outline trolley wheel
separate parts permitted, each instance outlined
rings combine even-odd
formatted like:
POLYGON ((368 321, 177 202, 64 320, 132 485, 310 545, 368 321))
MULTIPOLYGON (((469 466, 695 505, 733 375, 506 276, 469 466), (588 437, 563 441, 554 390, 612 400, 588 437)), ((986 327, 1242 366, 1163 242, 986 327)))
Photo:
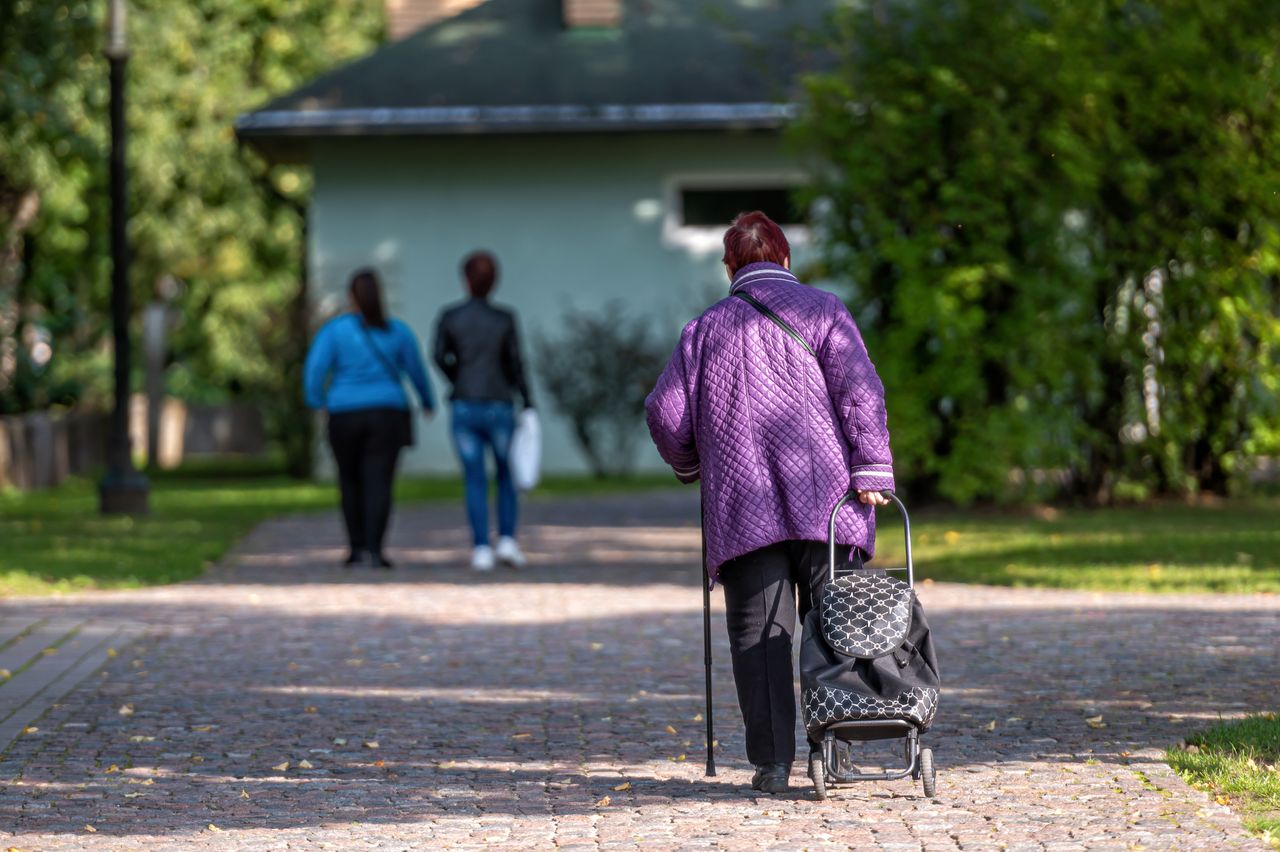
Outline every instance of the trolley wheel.
POLYGON ((936 770, 932 750, 924 747, 919 754, 919 764, 924 794, 928 799, 936 796, 936 770))
POLYGON ((825 769, 825 764, 821 753, 815 753, 810 755, 809 760, 809 774, 814 784, 815 798, 820 801, 825 800, 827 796, 825 769))

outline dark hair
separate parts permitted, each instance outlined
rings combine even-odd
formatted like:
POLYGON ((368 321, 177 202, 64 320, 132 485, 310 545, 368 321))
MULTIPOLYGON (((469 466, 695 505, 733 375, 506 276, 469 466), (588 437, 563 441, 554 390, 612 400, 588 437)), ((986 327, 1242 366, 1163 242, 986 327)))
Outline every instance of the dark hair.
POLYGON ((383 329, 388 325, 384 309, 379 278, 374 269, 364 268, 354 273, 351 279, 349 291, 365 324, 372 327, 383 329))
POLYGON ((724 252, 723 261, 728 267, 731 274, 736 274, 739 269, 751 263, 760 262, 771 262, 782 266, 790 259, 790 248, 788 240, 780 227, 764 213, 759 210, 740 214, 735 218, 724 236, 724 252))
POLYGON ((476 298, 487 298, 494 288, 498 277, 498 266, 497 261, 493 254, 484 250, 473 251, 462 262, 462 271, 467 283, 470 294, 476 298))

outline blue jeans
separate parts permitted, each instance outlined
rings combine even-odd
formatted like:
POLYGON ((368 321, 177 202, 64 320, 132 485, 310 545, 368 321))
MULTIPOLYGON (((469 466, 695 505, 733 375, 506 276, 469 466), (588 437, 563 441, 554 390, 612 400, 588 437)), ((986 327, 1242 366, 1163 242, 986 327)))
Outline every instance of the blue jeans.
POLYGON ((515 536, 518 510, 517 495, 509 467, 509 453, 515 424, 513 404, 500 402, 455 400, 452 404, 452 436, 464 473, 466 506, 475 546, 487 545, 489 540, 488 481, 486 467, 486 447, 492 451, 496 468, 498 492, 497 505, 499 536, 515 536))

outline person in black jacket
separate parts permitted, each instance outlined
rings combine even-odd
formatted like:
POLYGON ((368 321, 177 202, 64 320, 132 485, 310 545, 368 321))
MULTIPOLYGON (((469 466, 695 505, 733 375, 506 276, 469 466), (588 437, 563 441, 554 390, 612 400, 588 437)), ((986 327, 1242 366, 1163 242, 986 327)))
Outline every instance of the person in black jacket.
POLYGON ((452 435, 464 473, 467 511, 475 542, 471 567, 480 571, 492 570, 497 562, 520 568, 526 560, 516 542, 518 500, 508 461, 515 424, 513 397, 518 395, 526 408, 532 405, 522 360, 515 316, 511 311, 493 306, 488 299, 498 279, 498 264, 491 252, 477 251, 465 258, 461 268, 470 299, 444 309, 439 320, 434 343, 434 361, 452 384, 452 435), (492 451, 495 462, 498 489, 497 506, 499 536, 496 551, 490 544, 486 448, 492 451))

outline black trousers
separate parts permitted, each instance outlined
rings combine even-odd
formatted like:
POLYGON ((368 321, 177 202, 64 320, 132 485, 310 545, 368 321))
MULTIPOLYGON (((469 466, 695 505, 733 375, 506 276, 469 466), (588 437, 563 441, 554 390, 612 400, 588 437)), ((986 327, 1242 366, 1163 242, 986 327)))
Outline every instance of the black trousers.
MULTIPOLYGON (((796 707, 791 641, 798 613, 801 621, 819 598, 827 577, 827 545, 821 542, 787 541, 759 549, 727 562, 720 568, 719 578, 724 590, 733 672, 746 732, 747 758, 753 764, 794 762, 796 750, 796 707)), ((838 547, 838 560, 847 559, 849 547, 838 547)))
POLYGON ((392 508, 392 488, 396 466, 403 443, 404 411, 390 408, 376 408, 330 414, 328 421, 328 436, 337 467, 342 509, 350 547, 353 552, 363 550, 380 555, 392 508))

